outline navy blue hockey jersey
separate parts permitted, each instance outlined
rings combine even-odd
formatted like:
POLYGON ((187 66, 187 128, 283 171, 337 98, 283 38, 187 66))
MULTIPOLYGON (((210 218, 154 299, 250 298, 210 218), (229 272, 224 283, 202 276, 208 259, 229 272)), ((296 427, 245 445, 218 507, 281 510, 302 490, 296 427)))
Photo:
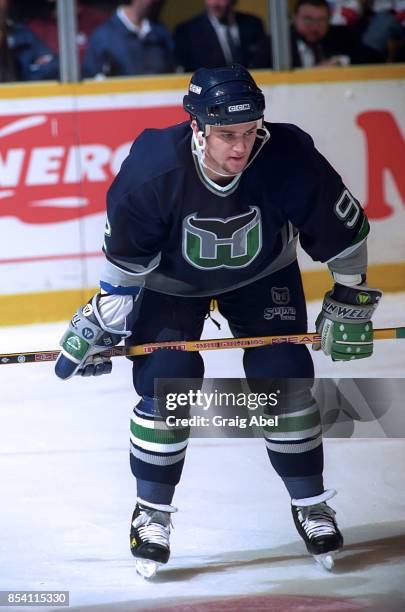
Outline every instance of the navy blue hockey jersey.
POLYGON ((143 285, 153 290, 176 295, 215 295, 249 283, 288 265, 296 259, 296 236, 298 232, 302 247, 316 261, 327 262, 364 238, 368 231, 368 224, 362 209, 330 164, 315 148, 311 137, 293 124, 266 124, 272 136, 253 162, 227 192, 219 192, 207 182, 192 151, 190 124, 186 122, 166 129, 147 129, 136 139, 127 158, 108 192, 107 201, 107 223, 104 250, 107 261, 103 280, 115 286, 143 285))

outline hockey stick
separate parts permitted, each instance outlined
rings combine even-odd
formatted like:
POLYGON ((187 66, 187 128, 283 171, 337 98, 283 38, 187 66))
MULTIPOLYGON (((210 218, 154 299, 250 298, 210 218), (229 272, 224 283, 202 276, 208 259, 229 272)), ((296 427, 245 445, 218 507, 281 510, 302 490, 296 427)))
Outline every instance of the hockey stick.
MULTIPOLYGON (((120 346, 101 352, 101 355, 110 357, 121 356, 138 356, 147 355, 156 350, 161 349, 179 350, 193 352, 197 351, 239 348, 243 349, 283 343, 298 344, 310 344, 321 341, 318 333, 308 333, 306 334, 298 334, 265 336, 241 338, 229 338, 183 341, 175 341, 143 344, 130 347, 120 346)), ((34 362, 55 361, 59 354, 59 350, 0 354, 0 364, 30 363, 34 362)), ((374 329, 374 339, 378 340, 391 339, 405 339, 405 327, 374 329)))

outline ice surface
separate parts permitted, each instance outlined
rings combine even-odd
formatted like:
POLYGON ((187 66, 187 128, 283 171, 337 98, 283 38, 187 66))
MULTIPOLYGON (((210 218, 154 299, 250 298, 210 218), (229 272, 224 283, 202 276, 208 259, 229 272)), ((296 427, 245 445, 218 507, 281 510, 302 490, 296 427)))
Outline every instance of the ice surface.
MULTIPOLYGON (((331 501, 345 537, 346 547, 332 574, 324 572, 308 557, 291 521, 288 496, 269 463, 262 440, 191 439, 182 480, 173 502, 180 508, 174 519, 171 560, 152 584, 136 576, 128 544, 129 521, 135 500, 135 487, 128 465, 129 417, 136 398, 131 386, 130 362, 115 358, 112 375, 93 380, 76 378, 64 383, 53 376, 51 364, 6 365, 0 368, 1 400, 0 425, 0 494, 0 589, 70 589, 73 610, 139 610, 185 600, 230 595, 252 596, 252 607, 255 593, 361 598, 375 610, 405 610, 405 439, 325 439, 325 484, 338 489, 339 495, 331 501)), ((376 342, 375 356, 368 360, 335 365, 318 353, 314 355, 318 376, 351 377, 405 377, 405 340, 376 342)), ((0 329, 0 352, 56 348, 65 323, 0 329)), ((204 352, 207 377, 243 377, 240 350, 204 352)), ((405 294, 386 295, 374 322, 377 328, 404 324, 405 294)), ((208 322, 204 337, 229 336, 227 328, 219 332, 208 322)), ((321 303, 313 303, 309 306, 311 329, 321 303)))

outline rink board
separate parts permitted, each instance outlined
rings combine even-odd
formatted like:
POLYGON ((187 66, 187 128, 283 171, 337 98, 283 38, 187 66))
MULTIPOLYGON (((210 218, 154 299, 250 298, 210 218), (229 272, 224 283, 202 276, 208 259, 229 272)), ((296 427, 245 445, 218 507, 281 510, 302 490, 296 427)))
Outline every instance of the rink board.
MULTIPOLYGON (((3 239, 0 243, 0 303, 3 324, 63 319, 97 285, 102 262, 101 249, 105 216, 105 193, 127 153, 133 139, 146 127, 162 127, 187 119, 180 104, 189 79, 186 75, 87 82, 73 85, 45 83, 2 86, 0 101, 0 224, 3 239)), ((265 70, 254 73, 266 96, 268 120, 295 123, 311 134, 318 148, 340 172, 348 186, 365 207, 371 222, 370 251, 370 280, 389 292, 405 289, 405 244, 403 238, 405 226, 405 66, 396 66, 298 71, 273 74, 265 70)), ((300 258, 308 300, 320 297, 331 282, 324 266, 301 253, 300 258)))

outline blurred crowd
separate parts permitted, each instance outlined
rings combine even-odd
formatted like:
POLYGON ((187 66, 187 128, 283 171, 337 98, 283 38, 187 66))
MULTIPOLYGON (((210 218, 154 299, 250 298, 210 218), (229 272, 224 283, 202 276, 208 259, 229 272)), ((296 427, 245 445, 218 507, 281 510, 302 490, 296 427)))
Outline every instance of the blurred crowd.
MULTIPOLYGON (((204 10, 190 19, 177 25, 171 33, 160 17, 166 0, 130 0, 119 3, 115 0, 77 0, 77 44, 83 78, 155 74, 193 71, 202 66, 215 67, 238 62, 248 68, 272 68, 271 42, 266 25, 259 17, 237 10, 237 0, 204 0, 204 10)), ((291 3, 291 17, 290 34, 292 63, 293 67, 337 66, 405 61, 405 0, 297 0, 291 3)), ((0 0, 0 82, 58 79, 59 73, 56 0, 0 0)))

